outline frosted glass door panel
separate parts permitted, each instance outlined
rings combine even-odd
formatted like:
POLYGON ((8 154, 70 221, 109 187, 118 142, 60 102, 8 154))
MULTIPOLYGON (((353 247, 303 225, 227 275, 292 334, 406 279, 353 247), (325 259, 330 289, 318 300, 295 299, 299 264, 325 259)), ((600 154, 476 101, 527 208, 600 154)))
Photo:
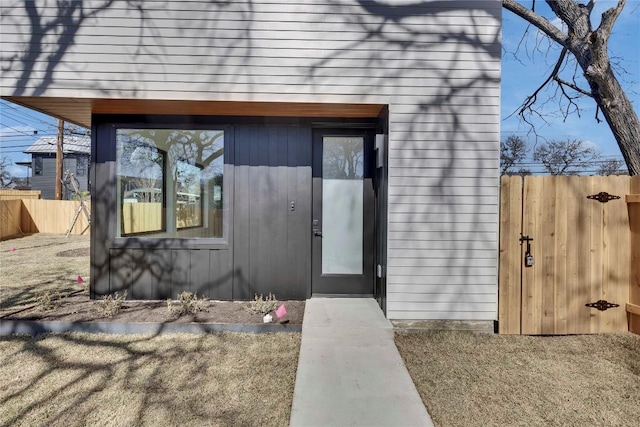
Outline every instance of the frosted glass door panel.
POLYGON ((363 274, 363 137, 323 137, 323 144, 322 219, 323 225, 322 254, 322 274, 363 274))
POLYGON ((331 180, 323 179, 323 230, 322 253, 322 274, 362 274, 363 256, 362 240, 363 236, 363 181, 331 180))

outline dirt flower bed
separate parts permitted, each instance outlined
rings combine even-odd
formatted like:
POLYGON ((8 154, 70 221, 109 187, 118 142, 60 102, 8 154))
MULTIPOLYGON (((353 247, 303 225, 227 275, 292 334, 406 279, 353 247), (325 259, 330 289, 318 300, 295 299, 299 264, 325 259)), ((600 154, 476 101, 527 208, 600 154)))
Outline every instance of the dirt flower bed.
MULTIPOLYGON (((203 304, 203 309, 195 314, 180 315, 168 309, 166 301, 135 301, 125 300, 119 312, 111 317, 104 315, 101 305, 103 304, 101 300, 91 300, 86 292, 61 298, 57 307, 47 311, 34 307, 3 317, 8 319, 56 321, 75 322, 140 322, 163 323, 171 322, 184 323, 251 324, 263 324, 263 316, 259 314, 252 314, 249 310, 250 302, 208 301, 203 304)), ((289 324, 302 324, 305 301, 282 301, 288 314, 280 320, 289 324)), ((274 317, 274 323, 280 321, 274 317)))
MULTIPOLYGON (((111 317, 105 315, 100 298, 92 301, 89 297, 89 236, 71 236, 67 238, 59 235, 36 234, 20 238, 0 242, 0 317, 8 319, 77 322, 145 322, 162 323, 171 322, 184 323, 245 324, 263 324, 263 316, 249 312, 250 302, 206 301, 198 313, 180 315, 168 309, 166 301, 141 301, 125 300, 119 312, 111 317), (44 311, 42 302, 43 296, 47 296, 48 307, 44 311)), ((304 301, 282 301, 288 314, 280 320, 274 316, 274 323, 281 321, 293 325, 301 325, 304 312, 304 301)))

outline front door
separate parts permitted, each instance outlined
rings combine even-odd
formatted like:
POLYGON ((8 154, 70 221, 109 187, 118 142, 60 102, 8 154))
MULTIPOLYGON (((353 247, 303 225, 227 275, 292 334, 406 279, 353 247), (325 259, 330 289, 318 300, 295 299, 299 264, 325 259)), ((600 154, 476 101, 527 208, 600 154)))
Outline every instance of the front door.
POLYGON ((329 294, 352 295, 373 294, 374 276, 374 229, 373 150, 373 134, 371 130, 319 129, 314 131, 313 140, 313 166, 312 247, 312 294, 329 294))

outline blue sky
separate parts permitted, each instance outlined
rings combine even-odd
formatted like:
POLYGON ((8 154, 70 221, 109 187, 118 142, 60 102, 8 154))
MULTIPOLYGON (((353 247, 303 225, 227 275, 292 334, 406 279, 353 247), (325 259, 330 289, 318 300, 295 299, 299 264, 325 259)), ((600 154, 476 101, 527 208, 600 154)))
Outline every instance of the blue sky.
POLYGON ((37 140, 40 136, 49 136, 57 134, 57 119, 47 115, 42 114, 36 111, 24 108, 4 100, 0 100, 0 158, 8 157, 14 164, 7 169, 13 176, 20 177, 26 176, 27 172, 27 167, 15 165, 15 162, 29 161, 31 156, 21 152, 26 149, 37 140))
MULTIPOLYGON (((547 44, 539 44, 540 49, 534 49, 541 36, 531 27, 522 44, 517 59, 513 57, 527 27, 525 21, 503 9, 503 47, 501 113, 503 119, 501 123, 501 140, 512 134, 530 139, 532 145, 545 139, 578 139, 587 141, 598 149, 605 156, 621 158, 620 151, 606 122, 597 123, 595 119, 595 103, 587 97, 577 100, 582 110, 581 116, 572 113, 565 121, 558 113, 557 104, 550 104, 542 110, 547 116, 547 123, 541 120, 534 121, 539 139, 530 133, 531 128, 516 116, 506 118, 519 107, 523 100, 535 90, 548 75, 557 60, 559 49, 552 45, 549 49, 547 44)), ((0 157, 8 157, 14 162, 30 160, 30 156, 20 153, 40 137, 56 134, 56 119, 0 100, 0 157)), ((626 72, 618 71, 618 75, 637 112, 640 105, 640 0, 629 0, 616 24, 610 43, 610 57, 619 59, 626 72)), ((598 0, 593 15, 595 27, 599 24, 599 18, 604 10, 616 4, 617 0, 598 0)), ((557 20, 543 1, 537 1, 537 10, 558 25, 557 20)), ((14 165, 9 170, 14 176, 25 176, 27 168, 14 165)), ((572 74, 570 65, 562 74, 568 81, 572 74)), ((580 86, 586 87, 586 82, 578 80, 580 86)))

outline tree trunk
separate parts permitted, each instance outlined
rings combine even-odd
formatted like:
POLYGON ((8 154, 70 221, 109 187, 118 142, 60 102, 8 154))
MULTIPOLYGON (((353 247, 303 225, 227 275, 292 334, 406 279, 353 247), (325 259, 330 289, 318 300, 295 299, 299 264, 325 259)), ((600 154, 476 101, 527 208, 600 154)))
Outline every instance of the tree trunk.
POLYGON ((596 30, 592 30, 590 16, 592 7, 580 7, 574 0, 546 0, 550 7, 558 17, 566 23, 569 29, 565 46, 573 53, 584 73, 584 77, 590 85, 591 94, 602 112, 617 142, 624 157, 631 175, 640 174, 640 122, 631 103, 612 70, 608 54, 608 41, 615 21, 624 7, 625 1, 619 1, 617 8, 611 8, 603 14, 601 24, 596 30))
POLYGON ((588 67, 585 74, 592 88, 594 97, 606 120, 619 146, 628 168, 630 175, 640 175, 640 122, 630 101, 610 68, 605 73, 604 77, 590 78, 588 74, 592 72, 588 67))

